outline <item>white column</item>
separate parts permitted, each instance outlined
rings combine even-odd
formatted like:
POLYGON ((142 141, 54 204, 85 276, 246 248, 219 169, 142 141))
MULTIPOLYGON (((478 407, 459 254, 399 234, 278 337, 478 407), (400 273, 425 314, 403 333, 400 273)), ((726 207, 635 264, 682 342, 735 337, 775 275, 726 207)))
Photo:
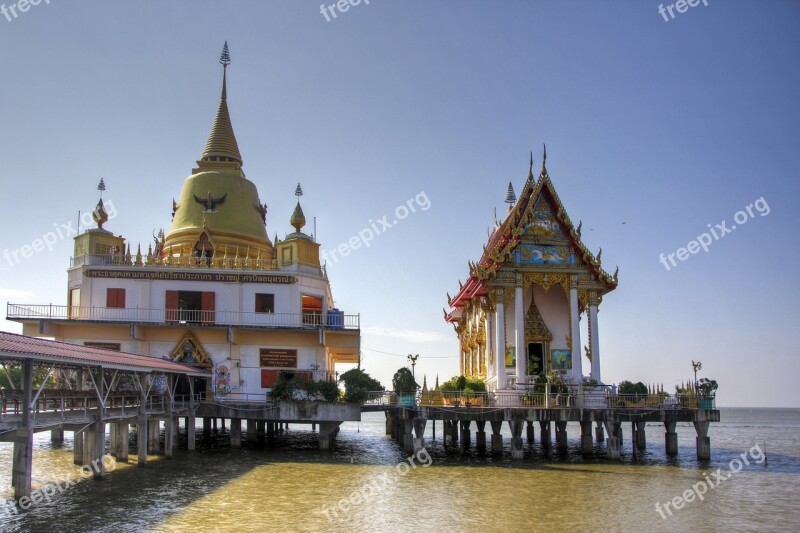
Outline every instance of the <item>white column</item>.
POLYGON ((489 313, 486 318, 487 322, 487 341, 485 353, 486 361, 486 376, 488 381, 496 372, 496 364, 490 364, 489 357, 489 352, 494 352, 496 344, 496 318, 494 314, 489 313))
POLYGON ((524 294, 522 286, 517 285, 515 289, 515 320, 516 338, 515 342, 516 356, 516 380, 517 384, 524 384, 526 377, 526 373, 527 353, 524 336, 524 313, 523 309, 524 305, 524 294))
POLYGON ((579 310, 576 281, 573 277, 570 287, 570 313, 572 350, 572 362, 573 372, 572 370, 573 379, 578 382, 582 380, 582 347, 580 337, 579 310))
POLYGON ((600 362, 599 345, 598 324, 597 315, 598 309, 596 299, 590 302, 589 311, 589 326, 591 329, 591 344, 590 348, 592 356, 591 367, 591 377, 599 383, 601 383, 601 375, 600 362))
POLYGON ((495 364, 497 389, 506 389, 505 359, 505 337, 504 324, 505 320, 504 306, 502 302, 502 289, 498 289, 498 298, 497 298, 495 318, 496 334, 495 339, 496 343, 495 348, 495 364))

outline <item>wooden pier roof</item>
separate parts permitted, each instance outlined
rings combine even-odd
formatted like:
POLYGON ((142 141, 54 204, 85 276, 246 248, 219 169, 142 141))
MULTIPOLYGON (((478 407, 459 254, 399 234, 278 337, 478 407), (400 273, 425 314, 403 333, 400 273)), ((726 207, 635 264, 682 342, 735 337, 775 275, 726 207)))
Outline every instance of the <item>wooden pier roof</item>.
POLYGON ((133 372, 162 372, 204 377, 210 374, 196 368, 166 359, 94 347, 84 346, 5 332, 0 332, 0 359, 15 359, 19 360, 30 359, 41 362, 69 366, 92 367, 133 372))

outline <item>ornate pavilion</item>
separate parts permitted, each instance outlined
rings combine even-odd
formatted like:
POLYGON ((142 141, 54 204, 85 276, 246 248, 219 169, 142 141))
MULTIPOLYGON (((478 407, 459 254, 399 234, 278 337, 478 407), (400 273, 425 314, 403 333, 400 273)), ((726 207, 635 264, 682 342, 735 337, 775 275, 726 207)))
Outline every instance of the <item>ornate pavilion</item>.
MULTIPOLYGON (((97 226, 77 236, 68 276, 68 301, 66 306, 8 304, 8 319, 23 323, 23 334, 49 337, 66 342, 170 359, 214 371, 213 391, 219 396, 263 397, 282 371, 316 379, 331 379, 336 364, 359 362, 360 316, 347 315, 335 308, 329 278, 319 259, 319 245, 314 236, 303 232, 306 221, 299 199, 303 192, 298 183, 295 192, 297 202, 290 220, 293 231, 271 242, 267 234, 267 205, 261 201, 256 185, 245 177, 242 158, 234 133, 227 103, 227 69, 231 59, 226 42, 220 62, 223 68, 221 97, 210 134, 197 166, 184 182, 178 201, 172 200, 172 223, 168 232, 160 231, 145 251, 103 227, 109 218, 101 197, 93 214, 97 226)), ((106 189, 102 179, 98 189, 106 189)))
POLYGON ((604 295, 618 287, 618 268, 613 277, 601 268, 602 248, 595 256, 581 241, 581 222, 575 227, 560 200, 547 171, 545 150, 540 175, 534 179, 532 155, 528 176, 518 200, 510 182, 506 198, 509 207, 504 219, 495 223, 477 263, 469 262, 469 276, 454 297, 448 296, 449 312, 445 309, 445 320, 453 324, 459 340, 461 374, 485 379, 490 390, 511 389, 531 382, 538 375, 558 371, 568 382, 579 383, 584 379, 584 356, 590 369, 589 377, 601 384, 598 320, 598 309, 604 295), (581 344, 580 315, 588 316, 588 338, 585 345, 581 344))

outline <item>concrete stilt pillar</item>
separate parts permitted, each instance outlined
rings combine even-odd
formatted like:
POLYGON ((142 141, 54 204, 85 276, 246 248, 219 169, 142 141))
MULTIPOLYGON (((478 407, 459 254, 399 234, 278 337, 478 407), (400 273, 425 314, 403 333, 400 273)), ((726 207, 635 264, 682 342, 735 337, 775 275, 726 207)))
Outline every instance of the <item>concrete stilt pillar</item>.
POLYGON ((23 362, 22 383, 23 392, 22 427, 18 428, 14 439, 12 465, 12 482, 17 502, 20 498, 30 496, 31 492, 32 459, 33 437, 33 424, 31 407, 33 391, 33 363, 30 359, 23 362))
POLYGON ((620 422, 612 421, 606 421, 605 425, 608 435, 606 440, 607 456, 610 459, 620 459, 621 455, 622 440, 621 439, 622 431, 620 422))
POLYGON ((51 442, 57 444, 63 444, 64 440, 64 431, 60 429, 55 429, 57 430, 51 430, 51 442))
POLYGON ((403 427, 403 448, 406 453, 411 453, 414 451, 413 446, 413 421, 410 419, 402 419, 403 427))
POLYGON ((246 426, 246 439, 249 445, 251 445, 255 443, 257 439, 257 430, 256 421, 252 419, 248 419, 246 426))
POLYGON ((129 431, 130 427, 128 422, 121 422, 121 423, 116 424, 117 457, 117 461, 120 462, 127 463, 129 459, 129 431))
POLYGON ((226 430, 226 420, 227 419, 223 418, 221 420, 221 428, 223 432, 226 430))
POLYGON ((385 419, 385 434, 388 435, 392 435, 392 418, 389 410, 386 411, 384 411, 385 419))
POLYGON ((492 421, 490 424, 492 428, 491 447, 491 453, 496 454, 502 453, 503 449, 503 439, 501 434, 501 430, 502 422, 496 422, 492 421))
POLYGON ((13 450, 12 475, 15 496, 16 499, 29 496, 31 492, 33 432, 32 428, 18 429, 15 443, 14 441, 13 450), (24 431, 23 435, 19 434, 24 431))
POLYGON ((460 441, 462 452, 470 447, 471 443, 470 421, 460 421, 461 431, 461 441, 460 441))
POLYGON ((567 427, 567 422, 558 421, 560 422, 555 422, 556 426, 556 445, 559 451, 566 451, 568 447, 568 439, 566 427, 567 427))
POLYGON ((415 436, 413 440, 413 448, 414 454, 424 448, 424 433, 426 425, 427 419, 414 419, 413 422, 414 432, 415 436))
POLYGON ((116 458, 119 445, 117 438, 117 423, 111 423, 109 429, 109 455, 116 458))
POLYGON ((211 419, 212 421, 212 430, 214 433, 218 432, 218 421, 216 417, 215 417, 211 419))
POLYGON ((83 432, 84 438, 83 456, 82 465, 90 465, 93 458, 95 439, 95 435, 94 424, 93 424, 83 432))
POLYGON ((597 443, 601 443, 605 441, 604 430, 602 423, 598 421, 595 430, 595 436, 597 443))
POLYGON ((148 441, 147 452, 150 454, 160 454, 160 420, 150 420, 147 434, 148 436, 148 441))
POLYGON ((518 460, 523 458, 523 440, 521 436, 524 422, 520 421, 509 421, 509 425, 512 436, 511 439, 511 453, 512 459, 518 460))
POLYGON ((698 460, 711 460, 711 450, 710 439, 707 435, 710 424, 708 421, 695 421, 694 424, 697 434, 696 440, 697 452, 697 456, 698 460))
POLYGON ((610 459, 620 459, 620 449, 621 445, 618 437, 613 437, 609 436, 607 439, 607 457, 610 459))
POLYGON ((549 421, 539 421, 541 436, 542 447, 546 449, 550 449, 552 445, 551 425, 549 421))
POLYGON ((263 444, 265 440, 266 432, 265 426, 266 422, 262 420, 256 422, 256 435, 258 444, 263 444))
POLYGON ((147 415, 140 415, 137 424, 137 464, 139 467, 143 467, 147 464, 148 438, 148 431, 150 426, 147 415))
POLYGON ((593 455, 593 446, 592 425, 593 425, 591 421, 580 422, 581 432, 581 450, 583 455, 593 455))
POLYGON ((678 437, 676 431, 677 422, 665 422, 665 441, 666 455, 671 457, 678 456, 678 437))
POLYGON ((94 430, 94 441, 92 444, 92 455, 91 462, 86 464, 92 466, 93 475, 95 480, 101 480, 104 476, 105 468, 102 459, 105 454, 105 423, 101 421, 93 424, 94 430))
POLYGON ((171 417, 173 428, 173 437, 172 444, 173 450, 177 450, 179 447, 180 423, 179 425, 180 419, 176 415, 171 417))
POLYGON ((208 439, 210 436, 212 428, 212 422, 211 418, 207 417, 203 417, 203 435, 205 439, 208 439))
POLYGON ((454 420, 450 420, 450 439, 451 445, 458 445, 459 441, 459 434, 458 421, 454 420))
POLYGON ((189 451, 194 451, 196 448, 196 419, 194 415, 190 415, 190 416, 186 418, 186 427, 187 449, 189 451))
POLYGON ((168 417, 165 422, 165 435, 164 454, 166 458, 173 458, 174 443, 175 439, 176 441, 175 430, 174 417, 168 417))
POLYGON ((526 424, 526 436, 528 444, 533 444, 535 441, 535 434, 533 425, 533 421, 527 421, 526 424))
POLYGON ((230 440, 232 448, 240 448, 242 443, 241 440, 241 419, 231 419, 230 430, 230 440))
POLYGON ((342 422, 321 422, 319 428, 319 446, 321 450, 329 450, 334 446, 336 430, 342 422))
POLYGON ((73 432, 73 462, 75 465, 82 466, 83 465, 84 451, 84 432, 73 432))
POLYGON ((641 421, 639 422, 634 422, 634 444, 637 449, 642 450, 646 450, 646 435, 645 431, 646 423, 641 421))
POLYGON ((477 430, 476 433, 476 446, 478 454, 485 454, 487 445, 485 428, 486 422, 484 421, 476 421, 477 430))

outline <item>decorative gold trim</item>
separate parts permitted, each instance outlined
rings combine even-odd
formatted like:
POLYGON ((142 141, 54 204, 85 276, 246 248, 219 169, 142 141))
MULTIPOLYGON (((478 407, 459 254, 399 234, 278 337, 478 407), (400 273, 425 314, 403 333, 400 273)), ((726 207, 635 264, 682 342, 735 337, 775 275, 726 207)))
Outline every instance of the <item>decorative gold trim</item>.
POLYGON ((569 295, 569 278, 567 274, 561 273, 546 273, 533 272, 524 274, 524 285, 526 289, 532 285, 539 285, 546 291, 548 291, 550 287, 557 284, 561 285, 565 293, 569 295))

